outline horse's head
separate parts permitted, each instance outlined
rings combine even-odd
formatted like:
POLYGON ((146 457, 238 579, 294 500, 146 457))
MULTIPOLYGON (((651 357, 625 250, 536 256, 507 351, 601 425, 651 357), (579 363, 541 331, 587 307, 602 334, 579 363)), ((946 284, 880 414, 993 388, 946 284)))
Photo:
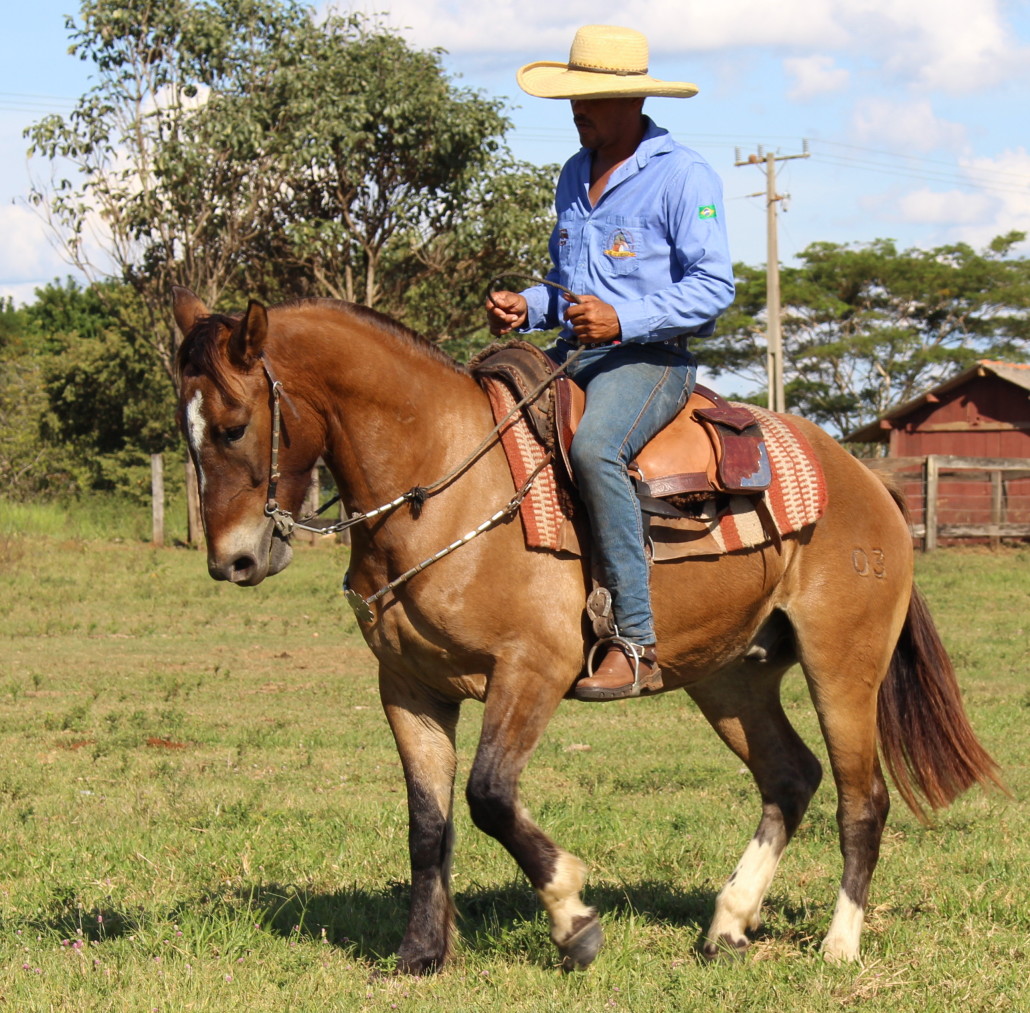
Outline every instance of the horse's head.
POLYGON ((184 337, 178 356, 180 383, 179 417, 198 475, 210 574, 213 578, 250 586, 285 568, 293 556, 287 537, 280 532, 265 507, 274 500, 293 513, 301 506, 318 452, 298 430, 301 426, 288 409, 282 418, 278 478, 273 476, 274 382, 265 356, 269 332, 268 313, 260 303, 252 302, 241 317, 212 314, 192 292, 176 286, 173 301, 175 320, 184 337))

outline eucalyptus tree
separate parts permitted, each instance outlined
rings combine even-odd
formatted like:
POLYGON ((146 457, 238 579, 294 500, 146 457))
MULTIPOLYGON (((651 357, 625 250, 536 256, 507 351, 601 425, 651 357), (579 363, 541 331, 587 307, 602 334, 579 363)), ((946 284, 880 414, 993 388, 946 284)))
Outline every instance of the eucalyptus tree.
POLYGON ((49 216, 73 262, 92 278, 112 277, 128 282, 139 295, 144 340, 171 379, 177 336, 167 309, 171 284, 188 285, 210 305, 248 296, 330 295, 413 316, 419 325, 466 332, 473 325, 472 302, 463 291, 449 300, 439 290, 480 260, 483 276, 521 249, 546 209, 551 170, 512 164, 502 143, 509 124, 500 101, 454 85, 444 72, 439 51, 421 51, 359 15, 317 17, 313 9, 292 0, 84 0, 78 19, 68 18, 73 50, 94 67, 94 83, 69 116, 48 116, 27 130, 35 151, 58 170, 51 180, 37 184, 31 197, 49 216), (520 223, 509 223, 496 209, 521 187, 520 223), (484 235, 484 226, 499 219, 509 228, 504 235, 484 235))
POLYGON ((244 115, 217 131, 204 111, 215 95, 233 94, 263 95, 277 74, 277 60, 292 53, 291 40, 309 27, 307 11, 289 0, 222 0, 212 4, 177 0, 83 0, 78 20, 67 18, 72 51, 93 66, 93 83, 69 116, 50 115, 28 129, 34 152, 47 159, 58 174, 35 186, 31 199, 49 215, 73 263, 92 279, 114 278, 129 282, 139 295, 145 330, 143 338, 171 379, 177 337, 166 309, 171 284, 181 281, 213 301, 241 278, 240 256, 253 236, 269 226, 270 197, 288 183, 288 170, 268 147, 254 143, 260 134, 274 133, 274 124, 261 123, 258 115, 244 115))

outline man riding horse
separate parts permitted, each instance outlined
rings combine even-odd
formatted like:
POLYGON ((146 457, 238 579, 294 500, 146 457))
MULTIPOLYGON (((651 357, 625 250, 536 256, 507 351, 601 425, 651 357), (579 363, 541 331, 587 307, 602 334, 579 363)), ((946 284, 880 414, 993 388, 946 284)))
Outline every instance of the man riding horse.
POLYGON ((557 288, 540 285, 521 292, 493 292, 485 304, 492 333, 563 327, 549 355, 560 364, 576 349, 584 349, 568 367, 568 375, 586 389, 586 409, 570 450, 579 490, 591 521, 593 549, 600 578, 611 594, 616 631, 595 671, 576 683, 575 696, 588 701, 636 696, 661 683, 641 514, 627 467, 645 444, 681 410, 695 384, 696 362, 687 345, 691 336, 708 336, 735 294, 719 177, 698 153, 676 142, 641 111, 646 96, 691 97, 699 90, 692 83, 660 81, 648 75, 648 43, 642 33, 626 28, 592 25, 577 30, 568 63, 536 62, 520 68, 516 79, 524 91, 537 97, 569 99, 582 148, 564 166, 555 191, 557 220, 549 243, 553 267, 547 279, 576 297, 561 306, 557 288))

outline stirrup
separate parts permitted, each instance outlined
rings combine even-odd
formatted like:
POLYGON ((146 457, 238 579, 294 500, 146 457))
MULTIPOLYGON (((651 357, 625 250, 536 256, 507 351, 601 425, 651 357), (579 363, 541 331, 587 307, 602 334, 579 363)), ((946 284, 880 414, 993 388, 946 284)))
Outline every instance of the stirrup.
POLYGON ((585 668, 587 678, 595 677, 594 662, 596 653, 600 647, 606 648, 612 645, 618 645, 624 648, 624 652, 633 662, 633 684, 634 690, 639 692, 640 686, 640 662, 643 655, 644 647, 629 641, 617 633, 616 634, 596 640, 587 656, 585 668))

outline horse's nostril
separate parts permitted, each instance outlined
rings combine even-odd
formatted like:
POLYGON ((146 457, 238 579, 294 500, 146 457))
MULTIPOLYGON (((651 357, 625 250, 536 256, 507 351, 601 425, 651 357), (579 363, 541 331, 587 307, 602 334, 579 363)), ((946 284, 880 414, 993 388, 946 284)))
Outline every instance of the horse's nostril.
POLYGON ((250 576, 253 572, 256 566, 256 561, 251 555, 243 555, 233 561, 230 579, 234 582, 238 582, 250 576))

